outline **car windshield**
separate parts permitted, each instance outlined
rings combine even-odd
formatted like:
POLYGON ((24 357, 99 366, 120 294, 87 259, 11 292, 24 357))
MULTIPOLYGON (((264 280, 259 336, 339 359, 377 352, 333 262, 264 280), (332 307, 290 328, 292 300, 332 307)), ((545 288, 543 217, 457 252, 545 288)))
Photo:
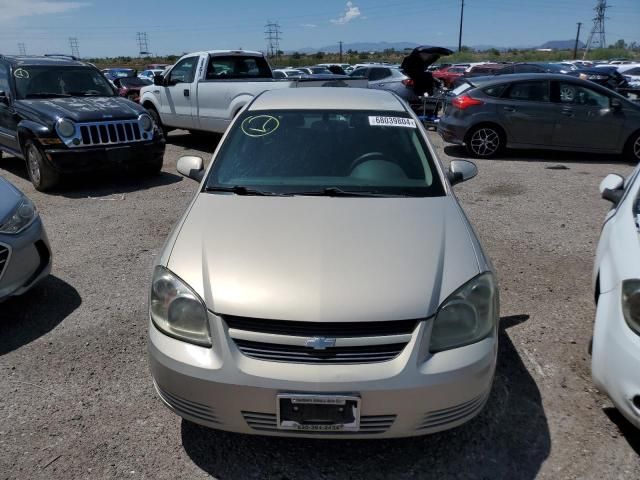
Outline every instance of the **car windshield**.
POLYGON ((12 72, 15 80, 17 99, 76 96, 114 96, 113 89, 105 78, 95 69, 88 67, 19 66, 12 72))
POLYGON ((438 196, 445 195, 433 159, 415 122, 405 114, 398 112, 348 111, 293 111, 246 112, 236 122, 216 159, 205 184, 208 191, 231 191, 238 193, 305 195, 438 196))

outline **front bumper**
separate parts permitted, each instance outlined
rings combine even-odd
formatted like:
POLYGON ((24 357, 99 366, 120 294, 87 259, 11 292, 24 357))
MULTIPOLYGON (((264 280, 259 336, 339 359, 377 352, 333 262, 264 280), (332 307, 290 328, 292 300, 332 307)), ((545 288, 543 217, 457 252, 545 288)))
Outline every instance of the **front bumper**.
POLYGON ((599 296, 594 332, 592 356, 592 376, 597 387, 608 395, 616 407, 631 423, 640 429, 640 408, 634 405, 633 398, 640 396, 640 377, 638 373, 640 369, 640 336, 633 332, 626 323, 622 312, 621 291, 621 283, 614 289, 599 296))
POLYGON ((51 249, 41 220, 37 218, 26 230, 17 235, 8 235, 0 234, 0 246, 8 249, 6 261, 0 269, 0 302, 11 296, 21 295, 31 288, 50 273, 52 261, 51 249))
POLYGON ((243 355, 229 336, 226 325, 220 317, 210 314, 214 348, 199 347, 166 336, 149 323, 149 350, 150 366, 157 392, 168 407, 183 418, 213 428, 240 433, 318 438, 385 438, 423 435, 459 426, 478 414, 487 400, 494 376, 497 350, 496 335, 475 344, 431 355, 425 352, 432 320, 422 321, 412 334, 412 338, 400 355, 390 361, 355 365, 325 365, 277 362, 253 359, 243 355), (349 394, 361 397, 361 430, 357 432, 303 432, 278 430, 276 424, 276 400, 279 393, 349 394))
POLYGON ((47 149, 45 153, 49 164, 57 171, 61 173, 76 173, 143 166, 149 164, 162 161, 165 150, 165 140, 161 133, 156 133, 152 141, 108 146, 101 146, 81 148, 47 149))

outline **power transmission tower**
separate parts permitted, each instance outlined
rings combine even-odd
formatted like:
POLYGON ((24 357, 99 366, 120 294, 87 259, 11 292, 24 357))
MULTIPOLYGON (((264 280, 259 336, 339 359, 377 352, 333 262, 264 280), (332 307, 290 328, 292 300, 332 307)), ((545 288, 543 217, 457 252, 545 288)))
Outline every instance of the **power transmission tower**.
POLYGON ((279 23, 270 21, 269 20, 265 27, 265 39, 267 43, 267 53, 269 57, 274 58, 275 56, 277 62, 279 58, 281 34, 282 34, 279 23))
POLYGON ((71 51, 72 56, 77 57, 75 58, 80 58, 79 47, 79 45, 77 37, 69 37, 69 44, 71 51))
POLYGON ((593 19, 593 24, 586 46, 583 58, 585 58, 590 49, 596 46, 600 48, 606 48, 605 25, 606 11, 609 7, 607 4, 607 0, 599 0, 595 8, 596 15, 593 19))
POLYGON ((18 47, 19 55, 23 55, 22 56, 26 55, 26 47, 25 43, 21 42, 19 44, 18 42, 18 47))
POLYGON ((150 55, 149 49, 149 45, 147 32, 137 32, 136 37, 139 48, 139 54, 142 56, 146 55, 150 55))

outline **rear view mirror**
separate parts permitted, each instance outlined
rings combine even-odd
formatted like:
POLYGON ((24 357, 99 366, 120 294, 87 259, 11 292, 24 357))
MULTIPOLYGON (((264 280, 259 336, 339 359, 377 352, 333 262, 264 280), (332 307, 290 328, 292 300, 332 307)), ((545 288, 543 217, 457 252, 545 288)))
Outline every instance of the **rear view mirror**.
POLYGON ((204 167, 204 163, 202 158, 197 156, 183 156, 178 160, 177 165, 177 169, 179 173, 186 177, 190 178, 199 182, 202 181, 205 172, 204 167))
POLYGON ((164 76, 159 74, 153 76, 153 84, 156 86, 163 86, 164 84, 164 76))
POLYGON ((602 198, 611 202, 616 205, 620 202, 624 194, 624 179, 622 176, 615 174, 608 174, 602 181, 599 186, 599 190, 602 196, 602 198))
POLYGON ((478 174, 477 166, 474 163, 466 160, 452 160, 447 175, 449 181, 452 186, 459 183, 464 182, 473 178, 478 174))

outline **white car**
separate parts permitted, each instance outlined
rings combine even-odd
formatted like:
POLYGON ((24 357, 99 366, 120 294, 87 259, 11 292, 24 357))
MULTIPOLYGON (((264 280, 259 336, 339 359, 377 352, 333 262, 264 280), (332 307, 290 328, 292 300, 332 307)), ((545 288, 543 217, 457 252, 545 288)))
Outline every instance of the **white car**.
POLYGON ((613 208, 607 215, 600 237, 593 274, 593 283, 597 308, 592 347, 592 376, 597 387, 608 395, 618 409, 631 423, 640 429, 640 260, 640 213, 638 201, 640 195, 639 166, 626 181, 620 175, 610 174, 600 183, 600 191, 603 197, 613 203, 613 208))
POLYGON ((634 85, 636 84, 640 84, 640 63, 631 64, 621 65, 617 67, 618 72, 625 76, 625 77, 629 83, 634 85))
POLYGON ((165 70, 166 69, 147 69, 149 70, 145 70, 138 74, 138 77, 144 79, 153 80, 156 75, 162 75, 165 70))

